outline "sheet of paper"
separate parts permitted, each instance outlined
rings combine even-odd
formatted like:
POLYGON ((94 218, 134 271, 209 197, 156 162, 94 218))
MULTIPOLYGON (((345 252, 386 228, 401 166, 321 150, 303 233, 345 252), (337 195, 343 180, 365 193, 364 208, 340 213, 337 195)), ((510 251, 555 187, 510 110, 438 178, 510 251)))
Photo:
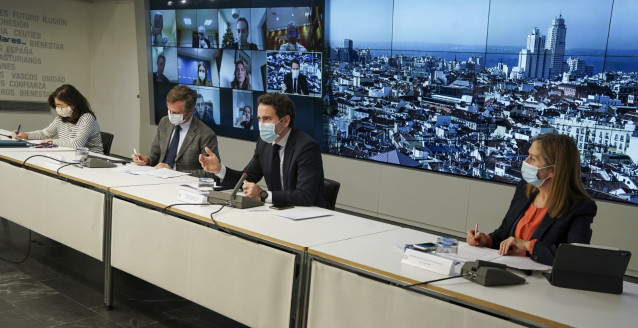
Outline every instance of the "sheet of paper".
POLYGON ((546 265, 536 262, 525 256, 500 256, 490 261, 497 263, 504 264, 511 268, 523 270, 546 271, 551 270, 551 266, 546 265))
POLYGON ((529 257, 519 256, 502 256, 498 254, 498 250, 484 247, 477 247, 471 246, 466 243, 459 243, 458 252, 459 257, 467 259, 468 261, 483 260, 507 265, 509 267, 524 270, 546 271, 551 269, 551 266, 546 265, 533 261, 529 257))
POLYGON ((151 166, 139 166, 132 164, 128 165, 123 165, 113 168, 113 170, 123 173, 125 173, 135 175, 143 175, 152 170, 155 170, 155 168, 151 166))
POLYGON ((163 168, 159 168, 161 169, 156 169, 150 170, 145 172, 146 175, 151 176, 152 176, 164 179, 187 175, 190 173, 181 172, 174 170, 163 168))
POLYGON ((332 215, 330 211, 312 207, 295 207, 290 209, 280 210, 275 210, 270 214, 277 216, 288 219, 293 220, 300 220, 320 217, 332 215))

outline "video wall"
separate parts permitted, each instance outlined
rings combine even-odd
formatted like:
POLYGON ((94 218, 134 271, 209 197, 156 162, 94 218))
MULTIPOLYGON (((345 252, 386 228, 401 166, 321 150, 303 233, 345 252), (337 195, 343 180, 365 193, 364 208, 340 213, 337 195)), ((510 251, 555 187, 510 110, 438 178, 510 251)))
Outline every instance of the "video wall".
POLYGON ((321 125, 321 107, 315 105, 321 101, 322 91, 322 53, 324 41, 323 14, 323 1, 181 1, 151 0, 149 14, 153 88, 153 120, 157 124, 161 118, 167 115, 166 95, 174 85, 187 85, 198 92, 195 116, 211 127, 217 134, 254 140, 258 137, 257 120, 257 97, 266 92, 282 92, 290 95, 297 107, 296 126, 312 133, 318 140, 322 137, 317 125, 321 125))
POLYGON ((535 136, 542 133, 569 134, 576 142, 581 154, 583 179, 590 196, 638 204, 638 34, 635 25, 638 9, 631 0, 548 0, 526 1, 494 0, 423 0, 227 1, 161 1, 151 1, 150 13, 156 123, 166 112, 164 95, 175 84, 187 84, 200 92, 202 113, 208 113, 206 120, 219 135, 256 140, 256 97, 265 92, 288 92, 297 106, 296 126, 314 136, 326 153, 460 176, 513 184, 521 180, 520 167, 535 136))
POLYGON ((540 0, 536 1, 476 0, 439 1, 435 0, 326 1, 326 42, 324 82, 326 128, 324 135, 324 151, 332 154, 506 183, 516 183, 521 180, 520 168, 535 135, 550 132, 570 135, 577 142, 583 164, 582 177, 590 196, 638 204, 638 113, 638 34, 635 27, 638 8, 632 0, 540 0))

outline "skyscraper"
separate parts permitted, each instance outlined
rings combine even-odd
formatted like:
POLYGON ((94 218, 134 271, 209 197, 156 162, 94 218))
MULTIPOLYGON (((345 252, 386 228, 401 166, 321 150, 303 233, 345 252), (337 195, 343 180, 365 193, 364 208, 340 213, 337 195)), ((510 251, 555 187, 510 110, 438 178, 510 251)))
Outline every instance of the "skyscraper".
POLYGON ((545 49, 546 37, 540 33, 539 29, 536 26, 527 37, 527 47, 520 52, 518 65, 519 69, 525 78, 547 78, 549 73, 549 67, 547 58, 547 50, 545 49))
POLYGON ((553 19, 551 25, 548 29, 548 40, 546 47, 549 52, 549 73, 551 77, 562 74, 563 68, 563 60, 565 52, 566 40, 566 33, 567 29, 565 25, 565 21, 560 13, 558 18, 553 19))

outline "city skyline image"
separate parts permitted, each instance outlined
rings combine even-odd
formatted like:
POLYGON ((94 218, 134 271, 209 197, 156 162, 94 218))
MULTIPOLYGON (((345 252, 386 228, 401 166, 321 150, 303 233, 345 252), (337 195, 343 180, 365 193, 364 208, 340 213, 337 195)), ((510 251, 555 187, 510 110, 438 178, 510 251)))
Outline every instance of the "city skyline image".
POLYGON ((523 2, 500 0, 417 1, 407 0, 365 2, 360 0, 344 3, 330 1, 326 4, 330 19, 327 23, 330 60, 326 64, 324 151, 336 154, 416 168, 508 183, 517 183, 521 179, 520 166, 534 137, 545 132, 570 135, 578 145, 583 165, 581 174, 588 192, 594 197, 638 204, 638 41, 632 21, 638 11, 628 0, 604 1, 576 1, 572 0, 523 2), (364 18, 374 14, 374 20, 364 18))

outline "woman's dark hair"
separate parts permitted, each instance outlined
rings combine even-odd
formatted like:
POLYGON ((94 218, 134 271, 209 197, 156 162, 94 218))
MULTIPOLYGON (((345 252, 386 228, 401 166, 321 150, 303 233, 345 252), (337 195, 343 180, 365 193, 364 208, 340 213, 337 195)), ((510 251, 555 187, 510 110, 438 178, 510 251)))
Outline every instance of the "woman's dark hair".
POLYGON ((96 117, 90 106, 88 101, 75 87, 69 84, 64 84, 57 88, 48 98, 48 103, 51 108, 56 108, 55 102, 55 98, 71 107, 73 110, 71 117, 60 117, 62 122, 76 124, 80 117, 84 114, 89 113, 95 118, 96 117))

